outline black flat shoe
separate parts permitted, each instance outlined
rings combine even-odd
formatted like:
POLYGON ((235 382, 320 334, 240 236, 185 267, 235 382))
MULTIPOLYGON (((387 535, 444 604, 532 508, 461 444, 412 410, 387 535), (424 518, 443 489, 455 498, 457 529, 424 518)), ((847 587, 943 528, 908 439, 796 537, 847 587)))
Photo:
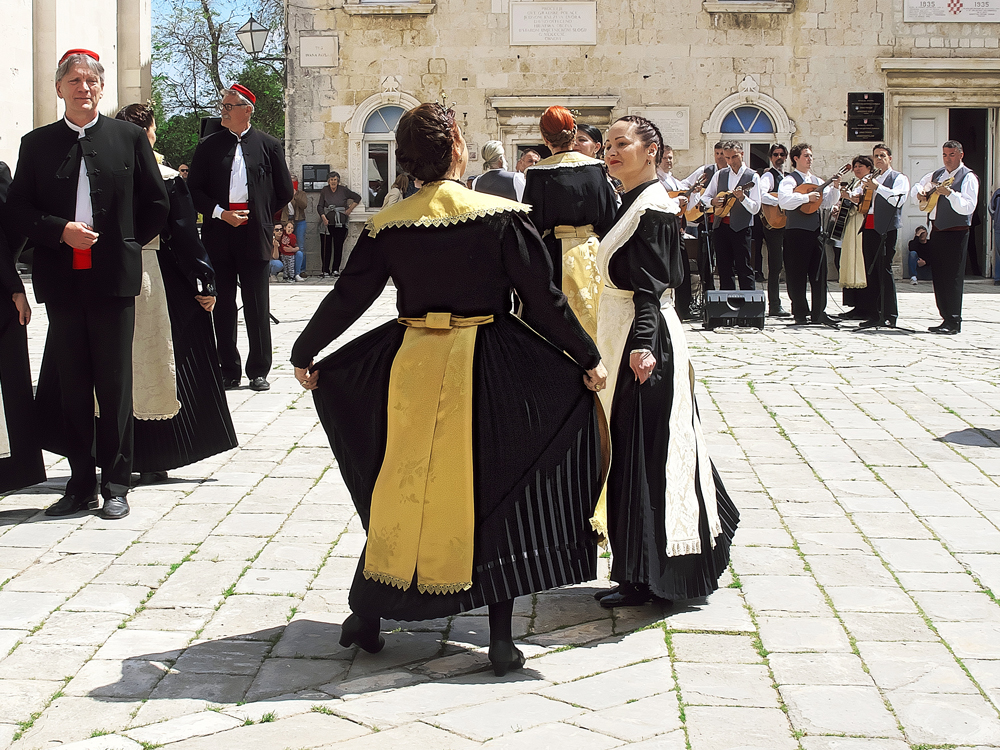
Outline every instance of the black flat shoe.
POLYGON ((240 378, 223 378, 223 386, 225 390, 234 390, 240 388, 240 378))
POLYGON ((948 335, 955 335, 960 332, 960 326, 948 323, 943 323, 936 326, 932 326, 928 330, 933 333, 948 335))
POLYGON ((156 471, 154 472, 140 472, 140 484, 155 484, 165 482, 168 478, 168 471, 156 471))
POLYGON ((641 606, 652 600, 653 596, 646 584, 638 584, 624 583, 619 586, 617 591, 606 596, 600 600, 600 604, 603 608, 608 609, 619 607, 641 606))
POLYGON ((99 506, 99 501, 96 495, 87 496, 72 494, 66 494, 50 506, 44 512, 46 516, 53 517, 58 517, 70 515, 86 510, 96 510, 99 506))
POLYGON ((108 520, 118 520, 124 518, 129 515, 130 509, 126 497, 121 496, 106 498, 99 514, 101 518, 108 520))
POLYGON ((270 389, 270 385, 266 378, 259 376, 250 380, 249 386, 251 390, 258 391, 265 391, 270 389))
POLYGON ((593 597, 596 601, 600 602, 604 598, 610 595, 616 593, 619 589, 618 585, 607 590, 600 590, 594 593, 593 597))
POLYGON ((497 642, 491 642, 488 653, 490 662, 492 663, 495 676, 503 678, 509 671, 521 669, 525 663, 525 658, 522 652, 510 641, 501 641, 497 642))
POLYGON ((835 316, 841 320, 863 320, 867 318, 867 314, 854 308, 850 310, 842 312, 835 316))
POLYGON ((791 324, 792 325, 807 325, 809 322, 808 318, 802 317, 795 317, 791 324))
POLYGON ((816 324, 825 326, 834 329, 839 329, 839 323, 831 317, 825 314, 821 316, 816 318, 812 322, 816 324))
POLYGON ((377 626, 373 628, 369 625, 356 614, 351 614, 342 625, 342 634, 339 641, 341 646, 346 647, 356 645, 368 652, 373 654, 381 651, 386 643, 381 635, 377 626))
POLYGON ((789 312, 780 308, 773 311, 768 312, 767 317, 785 318, 792 316, 789 312))

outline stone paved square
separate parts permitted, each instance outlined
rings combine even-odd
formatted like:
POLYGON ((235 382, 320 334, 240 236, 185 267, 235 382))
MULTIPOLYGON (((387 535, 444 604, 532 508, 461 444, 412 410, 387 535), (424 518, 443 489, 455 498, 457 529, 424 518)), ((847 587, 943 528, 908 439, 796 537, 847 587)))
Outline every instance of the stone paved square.
MULTIPOLYGON (((999 295, 982 281, 967 282, 966 306, 975 311, 957 338, 919 334, 935 321, 929 285, 900 288, 901 319, 918 331, 869 334, 768 324, 762 332, 684 324, 698 376, 699 403, 712 456, 743 517, 721 589, 706 599, 606 613, 590 597, 606 580, 517 600, 514 633, 529 659, 524 671, 497 680, 487 668, 487 619, 482 611, 420 623, 385 623, 387 648, 377 656, 339 647, 338 639, 364 535, 310 400, 291 379, 288 350, 329 284, 272 285, 275 358, 271 392, 228 392, 241 447, 171 473, 170 482, 133 491, 133 515, 120 525, 85 514, 53 521, 40 515, 68 473, 64 462, 46 453, 52 483, 0 498, 0 750, 76 749, 376 748, 635 748, 639 750, 906 750, 946 747, 980 750, 1000 745, 1000 433, 999 295)), ((349 332, 352 337, 393 316, 391 286, 349 332)), ((44 308, 36 308, 29 332, 35 375, 46 326, 44 308)))

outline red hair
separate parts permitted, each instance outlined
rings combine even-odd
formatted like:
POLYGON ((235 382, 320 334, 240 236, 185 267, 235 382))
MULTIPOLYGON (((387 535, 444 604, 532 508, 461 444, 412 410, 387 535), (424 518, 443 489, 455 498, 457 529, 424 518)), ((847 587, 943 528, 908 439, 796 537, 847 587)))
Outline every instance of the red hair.
POLYGON ((544 139, 553 145, 560 148, 568 146, 576 135, 576 122, 570 111, 564 107, 558 105, 547 108, 540 119, 540 130, 544 139))

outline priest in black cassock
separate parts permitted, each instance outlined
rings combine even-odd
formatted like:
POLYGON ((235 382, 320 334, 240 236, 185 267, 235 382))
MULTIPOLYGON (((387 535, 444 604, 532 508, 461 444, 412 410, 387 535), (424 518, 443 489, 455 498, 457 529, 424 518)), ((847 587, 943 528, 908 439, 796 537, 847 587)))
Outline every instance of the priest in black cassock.
POLYGON ((237 344, 237 320, 236 287, 240 284, 249 344, 246 372, 252 390, 263 391, 270 388, 267 378, 272 361, 269 309, 268 271, 272 249, 272 216, 291 200, 294 191, 281 142, 249 125, 256 98, 250 90, 238 84, 222 91, 221 114, 223 129, 207 137, 197 146, 191 165, 188 184, 196 208, 204 217, 202 238, 216 273, 217 303, 214 312, 214 323, 224 384, 227 389, 239 388, 241 377, 241 362, 237 344))
POLYGON ((33 282, 37 300, 45 304, 50 324, 46 344, 58 370, 61 396, 55 411, 61 420, 46 426, 66 450, 72 474, 63 497, 45 511, 48 516, 60 516, 98 507, 96 467, 101 456, 102 517, 115 519, 129 515, 126 496, 130 486, 133 445, 132 354, 135 297, 140 292, 142 268, 141 248, 161 230, 169 208, 165 187, 146 134, 137 126, 98 115, 105 72, 96 53, 73 49, 62 57, 55 75, 57 95, 65 101, 65 118, 24 135, 7 206, 12 225, 34 243, 33 282), (101 417, 95 420, 95 395, 101 417))

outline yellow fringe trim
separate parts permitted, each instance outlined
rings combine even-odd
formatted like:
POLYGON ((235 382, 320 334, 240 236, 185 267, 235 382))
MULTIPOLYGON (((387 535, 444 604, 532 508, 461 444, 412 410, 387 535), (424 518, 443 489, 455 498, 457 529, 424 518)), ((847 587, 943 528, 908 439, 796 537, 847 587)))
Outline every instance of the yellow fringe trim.
POLYGON ((411 582, 386 574, 365 569, 363 572, 365 578, 406 591, 410 587, 411 582))
POLYGON ((426 584, 418 583, 418 591, 422 594, 452 594, 471 589, 472 585, 472 581, 466 582, 447 584, 426 584))

